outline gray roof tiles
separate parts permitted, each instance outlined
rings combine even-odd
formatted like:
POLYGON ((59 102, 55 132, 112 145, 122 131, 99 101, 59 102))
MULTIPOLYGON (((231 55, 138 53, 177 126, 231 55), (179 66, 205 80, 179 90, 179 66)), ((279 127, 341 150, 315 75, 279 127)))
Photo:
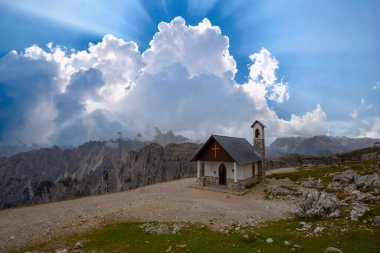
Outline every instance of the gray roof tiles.
POLYGON ((197 157, 199 153, 203 151, 203 148, 213 137, 222 147, 233 159, 237 164, 242 165, 252 163, 260 160, 260 155, 256 151, 252 145, 244 138, 232 137, 216 135, 212 135, 206 142, 193 158, 197 157))

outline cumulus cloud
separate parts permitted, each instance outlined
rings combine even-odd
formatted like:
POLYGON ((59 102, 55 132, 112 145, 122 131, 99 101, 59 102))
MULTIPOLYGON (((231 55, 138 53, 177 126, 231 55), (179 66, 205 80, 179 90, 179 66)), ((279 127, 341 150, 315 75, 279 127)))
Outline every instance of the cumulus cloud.
POLYGON ((288 84, 282 82, 277 82, 276 70, 278 69, 279 65, 278 61, 273 57, 267 49, 262 48, 260 52, 249 55, 253 65, 250 66, 249 79, 248 83, 243 85, 243 88, 252 98, 262 100, 263 103, 266 98, 281 103, 288 101, 290 97, 288 89, 288 84))
POLYGON ((288 83, 278 80, 276 73, 280 63, 264 48, 250 56, 251 61, 249 78, 246 83, 240 84, 235 81, 236 63, 229 51, 229 38, 223 35, 219 27, 213 26, 207 18, 195 26, 186 25, 185 20, 178 17, 169 23, 161 22, 147 50, 141 53, 136 43, 122 40, 107 34, 100 43, 89 45, 87 50, 79 51, 69 50, 49 43, 47 51, 34 45, 19 53, 13 51, 0 59, 0 142, 10 142, 18 138, 23 141, 44 144, 76 145, 90 139, 105 139, 113 137, 120 131, 129 136, 154 134, 154 126, 164 130, 172 130, 194 140, 205 138, 212 133, 216 133, 251 138, 249 125, 256 119, 260 119, 268 126, 267 137, 271 140, 278 136, 308 136, 327 133, 327 116, 319 104, 315 109, 300 116, 292 114, 289 120, 279 118, 275 111, 269 107, 267 101, 272 100, 281 104, 290 99, 288 83))
POLYGON ((156 33, 149 44, 151 46, 141 55, 146 65, 142 71, 154 74, 162 71, 166 68, 176 64, 179 64, 184 67, 191 77, 203 74, 209 74, 232 79, 237 71, 236 66, 236 62, 229 52, 229 40, 227 36, 223 36, 219 27, 211 25, 209 20, 205 19, 196 26, 187 26, 184 19, 180 17, 176 17, 171 23, 161 22, 158 26, 159 32, 156 33))
POLYGON ((373 123, 370 127, 366 128, 359 128, 359 132, 360 132, 359 136, 361 137, 376 138, 380 138, 380 118, 378 117, 376 117, 373 122, 373 123))

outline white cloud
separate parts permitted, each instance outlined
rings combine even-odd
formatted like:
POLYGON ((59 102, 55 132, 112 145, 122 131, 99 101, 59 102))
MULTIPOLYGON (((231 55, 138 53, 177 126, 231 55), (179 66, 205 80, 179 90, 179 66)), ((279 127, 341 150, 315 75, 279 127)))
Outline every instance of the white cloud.
POLYGON ((278 136, 308 136, 327 133, 327 116, 319 104, 313 111, 300 116, 292 114, 290 120, 281 119, 267 104, 267 99, 282 103, 290 99, 288 83, 277 81, 278 61, 264 48, 257 53, 251 55, 250 75, 247 83, 239 84, 235 82, 236 62, 229 52, 229 38, 222 35, 220 28, 211 24, 206 18, 196 26, 188 26, 183 19, 178 17, 169 23, 161 22, 147 50, 141 54, 135 42, 126 42, 111 35, 104 36, 103 40, 95 45, 90 44, 88 50, 76 52, 58 46, 48 45, 49 50, 45 51, 37 46, 31 46, 22 53, 13 52, 0 59, 0 83, 5 83, 4 92, 0 94, 0 102, 9 100, 11 107, 0 107, 0 120, 4 123, 0 133, 0 141, 11 141, 21 136, 21 140, 54 144, 78 144, 90 139, 105 139, 113 137, 120 131, 132 137, 139 132, 148 135, 154 132, 154 126, 164 130, 171 129, 193 139, 203 138, 215 133, 251 138, 250 125, 255 119, 261 119, 268 127, 267 136, 269 141, 278 136), (44 113, 44 117, 35 118, 40 113, 44 113), (16 117, 9 112, 18 112, 16 117))
POLYGON ((146 65, 142 71, 149 73, 158 73, 175 64, 179 64, 184 67, 191 77, 203 74, 210 74, 222 77, 226 76, 232 80, 237 71, 236 66, 236 62, 229 52, 229 40, 227 36, 223 36, 219 27, 211 25, 209 20, 205 19, 196 26, 187 26, 184 19, 180 17, 176 17, 171 23, 161 22, 158 27, 159 31, 156 33, 150 43, 150 47, 143 53, 142 57, 146 65))
POLYGON ((374 90, 380 90, 380 83, 378 80, 376 83, 372 88, 374 90))
POLYGON ((377 116, 374 120, 372 125, 368 128, 359 128, 360 136, 361 137, 376 138, 380 138, 380 118, 378 117, 377 116))
POLYGON ((243 89, 252 97, 258 99, 265 100, 265 97, 276 102, 281 103, 288 101, 290 97, 288 89, 288 84, 282 82, 277 82, 276 70, 278 69, 278 62, 275 58, 271 56, 270 52, 266 49, 262 48, 260 52, 249 55, 253 65, 250 66, 249 80, 247 84, 243 85, 243 89))
POLYGON ((358 116, 358 112, 355 108, 350 114, 350 115, 352 119, 356 119, 358 116))
POLYGON ((355 120, 358 118, 359 114, 360 112, 360 114, 365 111, 372 109, 372 104, 367 104, 365 98, 361 98, 360 103, 360 105, 352 110, 349 114, 350 117, 355 120))

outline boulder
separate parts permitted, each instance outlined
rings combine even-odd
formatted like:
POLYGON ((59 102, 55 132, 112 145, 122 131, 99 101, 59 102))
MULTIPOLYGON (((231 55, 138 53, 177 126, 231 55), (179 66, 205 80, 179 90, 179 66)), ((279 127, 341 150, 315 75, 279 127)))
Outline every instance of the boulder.
POLYGON ((380 187, 380 177, 378 173, 373 173, 373 174, 361 176, 358 176, 355 181, 355 184, 357 188, 365 188, 376 187, 380 187))
POLYGON ((375 216, 374 221, 374 226, 376 227, 380 227, 380 216, 375 216))
POLYGON ((369 209, 366 204, 360 202, 356 202, 353 206, 353 210, 352 208, 350 215, 350 219, 356 221, 366 213, 369 209))
POLYGON ((341 183, 337 181, 332 181, 334 182, 330 182, 327 187, 329 189, 339 189, 343 186, 342 185, 341 183))
POLYGON ((319 179, 315 180, 313 177, 309 176, 307 180, 301 182, 301 186, 307 188, 315 188, 320 189, 324 188, 324 187, 321 180, 319 179))
POLYGON ((315 184, 314 178, 310 176, 309 176, 307 180, 301 182, 301 186, 307 188, 313 188, 315 184))
POLYGON ((354 171, 350 169, 348 169, 344 171, 340 173, 339 173, 334 176, 332 181, 334 182, 338 182, 341 184, 346 185, 351 183, 355 181, 355 177, 356 179, 358 176, 358 174, 354 171))
POLYGON ((84 248, 83 243, 84 242, 79 241, 77 242, 76 242, 73 248, 75 250, 82 250, 84 248))
POLYGON ((280 185, 278 186, 269 186, 267 192, 269 195, 276 196, 285 196, 294 195, 296 191, 297 190, 292 187, 280 185))
POLYGON ((319 189, 323 189, 324 187, 322 183, 322 181, 323 180, 319 179, 316 181, 315 188, 319 189))
POLYGON ((340 217, 341 213, 339 209, 336 209, 336 210, 329 214, 328 217, 340 217))
POLYGON ((324 253, 344 253, 342 251, 334 247, 328 247, 325 251, 324 253))
POLYGON ((313 232, 315 233, 319 233, 323 231, 324 227, 317 226, 314 230, 313 232))
POLYGON ((323 192, 319 192, 316 190, 307 189, 302 191, 299 199, 296 205, 294 212, 298 217, 327 217, 336 211, 338 206, 341 204, 340 202, 334 194, 323 192))

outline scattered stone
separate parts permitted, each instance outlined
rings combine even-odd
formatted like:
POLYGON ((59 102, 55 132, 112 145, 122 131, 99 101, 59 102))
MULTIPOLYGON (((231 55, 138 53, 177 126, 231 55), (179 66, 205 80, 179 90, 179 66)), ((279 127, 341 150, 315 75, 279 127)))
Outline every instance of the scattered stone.
POLYGON ((350 195, 355 191, 357 190, 355 184, 352 184, 348 185, 348 186, 344 188, 344 192, 348 195, 350 195))
POLYGON ((323 189, 324 187, 322 183, 322 180, 320 179, 315 180, 313 177, 309 176, 307 180, 301 182, 301 186, 307 188, 312 188, 323 189))
POLYGON ((369 209, 364 203, 356 202, 358 203, 355 203, 352 210, 351 209, 350 218, 351 220, 358 221, 358 219, 364 215, 369 209))
POLYGON ((185 224, 178 223, 172 224, 173 225, 159 223, 159 224, 150 223, 147 223, 140 225, 141 230, 142 229, 147 233, 153 233, 161 235, 162 234, 177 234, 181 231, 184 226, 185 228, 185 224))
POLYGON ((84 248, 83 243, 82 241, 77 241, 79 242, 76 242, 73 248, 75 250, 82 250, 84 248))
POLYGON ((335 182, 337 181, 338 182, 341 184, 346 185, 354 182, 358 175, 355 171, 352 170, 347 168, 348 169, 344 171, 340 173, 339 173, 334 176, 332 181, 335 182))
POLYGON ((242 236, 246 239, 247 239, 250 237, 246 234, 242 236))
POLYGON ((356 177, 355 182, 356 187, 359 188, 364 188, 376 187, 380 187, 380 177, 378 173, 372 173, 374 174, 360 176, 356 177))
POLYGON ((267 191, 270 196, 283 196, 294 195, 296 191, 296 189, 292 187, 280 185, 281 186, 269 186, 267 191))
POLYGON ((296 228, 297 231, 307 231, 311 226, 311 224, 301 221, 300 224, 301 226, 302 224, 302 228, 296 228))
POLYGON ((166 252, 170 252, 172 249, 172 245, 170 245, 168 249, 167 248, 166 252))
POLYGON ((325 251, 324 253, 344 253, 342 251, 334 247, 328 247, 325 251))
POLYGON ((273 239, 272 238, 268 238, 267 237, 266 242, 269 244, 273 243, 273 239))
POLYGON ((316 181, 315 188, 319 189, 323 189, 324 187, 322 183, 322 181, 323 180, 319 179, 316 181))
POLYGON ((308 189, 301 191, 301 195, 296 205, 294 212, 298 217, 306 218, 317 217, 326 217, 337 210, 337 208, 341 203, 334 194, 324 192, 319 192, 315 190, 308 189))
POLYGON ((181 245, 176 245, 177 248, 183 248, 187 247, 187 244, 179 244, 181 245))
POLYGON ((319 226, 315 228, 313 232, 315 233, 319 233, 323 231, 324 228, 323 227, 319 227, 319 226))
POLYGON ((328 215, 328 217, 340 217, 341 213, 339 209, 336 209, 336 210, 328 215))
POLYGON ((336 190, 341 188, 342 187, 341 183, 340 183, 336 181, 332 181, 334 182, 330 182, 327 186, 327 190, 328 189, 336 190))
POLYGON ((184 226, 184 224, 183 224, 177 223, 179 224, 173 224, 172 230, 172 234, 178 234, 184 226))
POLYGON ((284 241, 284 243, 283 244, 287 246, 291 245, 290 244, 290 242, 288 241, 284 241))
POLYGON ((280 179, 285 182, 292 183, 292 180, 291 179, 286 177, 287 178, 280 179))
POLYGON ((65 253, 69 252, 68 249, 57 249, 56 248, 55 253, 65 253))
POLYGON ((380 227, 380 216, 375 216, 374 221, 374 226, 376 227, 380 227))
POLYGON ((315 182, 313 177, 309 176, 307 180, 306 181, 302 181, 301 184, 302 187, 309 188, 313 188, 315 186, 315 182))

